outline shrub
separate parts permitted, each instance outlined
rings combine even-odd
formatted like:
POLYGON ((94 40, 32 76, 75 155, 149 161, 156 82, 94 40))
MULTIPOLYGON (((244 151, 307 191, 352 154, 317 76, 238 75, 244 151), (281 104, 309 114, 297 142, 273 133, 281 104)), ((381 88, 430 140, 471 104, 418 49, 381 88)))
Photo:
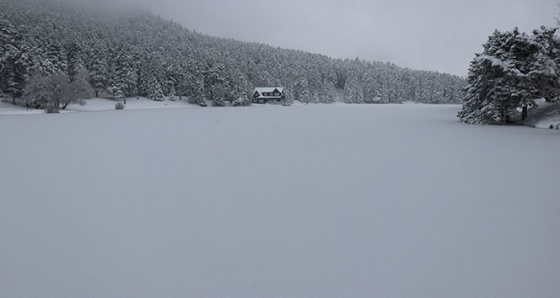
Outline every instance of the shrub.
POLYGON ((89 98, 93 95, 93 90, 87 81, 87 73, 83 68, 72 82, 64 72, 58 72, 54 74, 46 75, 38 70, 34 72, 23 91, 22 98, 27 107, 40 108, 46 109, 48 113, 57 113, 60 109, 64 110, 69 104, 80 104, 85 103, 84 98, 89 98))
POLYGON ((249 106, 251 103, 251 101, 247 98, 240 97, 232 102, 232 106, 249 106))
POLYGON ((120 102, 117 102, 115 106, 116 110, 123 110, 124 108, 124 104, 120 102))
POLYGON ((212 103, 213 106, 221 107, 225 106, 225 102, 222 100, 214 100, 212 103))
POLYGON ((59 109, 58 104, 48 103, 44 106, 44 110, 48 113, 51 114, 55 113, 59 113, 59 109))

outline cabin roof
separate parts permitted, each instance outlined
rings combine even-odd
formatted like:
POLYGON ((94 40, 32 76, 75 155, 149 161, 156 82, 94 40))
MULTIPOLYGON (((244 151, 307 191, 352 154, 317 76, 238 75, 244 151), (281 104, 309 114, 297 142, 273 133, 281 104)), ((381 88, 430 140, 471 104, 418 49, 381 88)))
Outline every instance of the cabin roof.
POLYGON ((258 87, 254 90, 260 94, 267 93, 271 93, 275 91, 273 90, 278 90, 281 94, 284 90, 284 88, 282 87, 258 87))

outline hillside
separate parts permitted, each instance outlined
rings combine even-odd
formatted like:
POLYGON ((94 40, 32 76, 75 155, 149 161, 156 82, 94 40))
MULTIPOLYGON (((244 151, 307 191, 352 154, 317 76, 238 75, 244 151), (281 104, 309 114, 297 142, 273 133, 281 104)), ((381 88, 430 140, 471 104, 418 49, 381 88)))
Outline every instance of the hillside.
POLYGON ((290 99, 311 102, 383 103, 409 101, 428 103, 459 103, 459 93, 464 83, 464 78, 445 74, 401 68, 389 63, 333 59, 322 55, 277 48, 261 44, 241 42, 229 39, 217 38, 194 32, 146 11, 128 10, 89 9, 61 2, 0 0, 0 91, 7 98, 19 98, 31 74, 37 70, 47 74, 62 71, 71 76, 82 68, 86 69, 97 96, 111 97, 144 96, 162 92, 167 96, 175 94, 188 97, 192 100, 203 98, 214 100, 230 99, 245 95, 256 86, 285 86, 290 99))

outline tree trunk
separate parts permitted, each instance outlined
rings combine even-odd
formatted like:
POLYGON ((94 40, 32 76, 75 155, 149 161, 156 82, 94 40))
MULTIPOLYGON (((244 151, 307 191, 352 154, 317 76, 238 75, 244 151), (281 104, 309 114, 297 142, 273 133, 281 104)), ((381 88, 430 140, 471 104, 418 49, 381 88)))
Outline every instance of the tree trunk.
POLYGON ((528 108, 527 106, 523 106, 522 115, 522 121, 524 121, 528 116, 528 108))

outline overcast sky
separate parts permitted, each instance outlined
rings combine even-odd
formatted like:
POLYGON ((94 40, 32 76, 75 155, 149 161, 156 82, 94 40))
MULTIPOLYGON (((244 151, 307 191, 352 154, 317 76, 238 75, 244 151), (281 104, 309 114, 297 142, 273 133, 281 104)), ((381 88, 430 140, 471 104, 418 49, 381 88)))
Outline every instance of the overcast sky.
POLYGON ((264 43, 284 48, 304 50, 337 58, 358 58, 368 60, 390 61, 400 66, 426 70, 432 70, 466 76, 469 64, 476 52, 481 52, 481 46, 495 29, 510 30, 516 27, 528 32, 543 25, 556 26, 556 17, 560 11, 555 0, 285 0, 281 1, 253 0, 135 0, 142 6, 166 18, 172 19, 190 29, 210 35, 264 43))

